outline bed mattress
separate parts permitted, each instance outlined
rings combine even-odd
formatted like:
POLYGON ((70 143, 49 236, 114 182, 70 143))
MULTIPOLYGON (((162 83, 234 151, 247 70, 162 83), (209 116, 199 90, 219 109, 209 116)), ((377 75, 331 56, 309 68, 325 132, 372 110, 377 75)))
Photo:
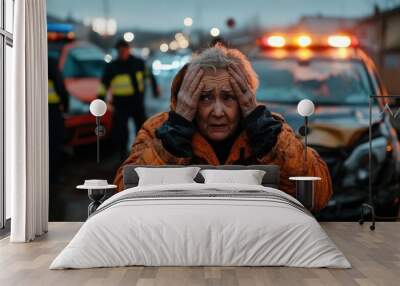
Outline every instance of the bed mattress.
POLYGON ((276 266, 311 267, 350 268, 350 263, 327 235, 316 220, 296 199, 277 189, 254 185, 226 184, 206 184, 192 183, 186 184, 147 186, 138 186, 119 193, 106 200, 84 224, 72 240, 51 264, 50 269, 109 267, 137 265, 152 266, 276 266))

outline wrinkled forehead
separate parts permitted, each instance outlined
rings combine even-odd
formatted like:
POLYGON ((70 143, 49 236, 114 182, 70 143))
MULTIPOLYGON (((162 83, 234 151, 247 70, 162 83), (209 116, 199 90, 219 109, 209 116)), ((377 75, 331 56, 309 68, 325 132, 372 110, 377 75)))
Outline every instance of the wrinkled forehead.
POLYGON ((204 85, 204 90, 219 89, 226 89, 230 90, 231 86, 229 81, 231 77, 231 76, 226 69, 218 69, 214 70, 210 69, 206 69, 203 76, 202 81, 204 85))

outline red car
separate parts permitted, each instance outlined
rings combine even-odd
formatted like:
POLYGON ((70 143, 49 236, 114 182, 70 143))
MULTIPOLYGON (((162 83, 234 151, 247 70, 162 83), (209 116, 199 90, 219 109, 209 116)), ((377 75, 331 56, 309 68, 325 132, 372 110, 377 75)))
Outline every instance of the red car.
MULTIPOLYGON (((96 143, 96 136, 94 132, 96 125, 95 117, 90 114, 89 107, 91 101, 96 99, 104 66, 106 64, 103 51, 96 46, 90 43, 82 41, 60 41, 49 37, 49 56, 57 58, 59 63, 59 67, 63 75, 66 87, 70 95, 69 111, 65 116, 65 123, 67 131, 66 145, 74 147, 75 146, 96 143)), ((102 124, 106 129, 106 137, 110 134, 112 113, 109 110, 101 119, 102 124)))
MULTIPOLYGON (((89 107, 91 101, 96 99, 104 66, 105 66, 104 53, 97 47, 87 42, 77 41, 68 44, 63 47, 60 56, 59 67, 63 75, 66 87, 70 95, 70 106, 69 111, 65 118, 66 127, 68 131, 67 144, 73 146, 88 144, 96 142, 96 137, 94 133, 95 125, 95 117, 90 114, 89 107)), ((108 111, 102 118, 102 125, 107 129, 106 136, 110 134, 111 126, 111 111, 108 111)))

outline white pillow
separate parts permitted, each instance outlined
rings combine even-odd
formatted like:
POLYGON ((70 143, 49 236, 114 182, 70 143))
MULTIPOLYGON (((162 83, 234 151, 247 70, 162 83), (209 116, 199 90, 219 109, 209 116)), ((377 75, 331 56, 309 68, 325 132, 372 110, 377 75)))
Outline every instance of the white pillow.
POLYGON ((200 169, 199 167, 188 167, 166 168, 154 168, 138 167, 134 169, 137 173, 139 178, 138 186, 157 185, 174 184, 195 183, 194 179, 198 173, 200 169))
POLYGON ((264 176, 266 172, 261 170, 255 170, 251 169, 247 170, 223 170, 208 169, 200 171, 200 172, 204 178, 206 183, 227 183, 244 184, 257 185, 261 185, 264 176))

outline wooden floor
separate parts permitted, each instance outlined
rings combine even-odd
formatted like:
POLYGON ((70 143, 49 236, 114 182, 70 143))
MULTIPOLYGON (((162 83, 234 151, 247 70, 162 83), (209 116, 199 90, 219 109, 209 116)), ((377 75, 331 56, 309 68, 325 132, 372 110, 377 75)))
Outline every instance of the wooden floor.
POLYGON ((377 229, 373 232, 369 230, 368 225, 360 226, 356 223, 322 223, 323 227, 344 253, 352 264, 353 268, 348 270, 330 269, 311 269, 280 267, 132 267, 77 270, 48 270, 49 264, 73 236, 80 227, 82 223, 50 223, 49 233, 41 238, 31 243, 25 244, 10 244, 7 237, 0 241, 0 286, 35 285, 75 286, 86 285, 165 285, 169 286, 188 285, 254 285, 258 286, 265 285, 378 285, 386 286, 400 285, 400 222, 377 223, 377 229))

